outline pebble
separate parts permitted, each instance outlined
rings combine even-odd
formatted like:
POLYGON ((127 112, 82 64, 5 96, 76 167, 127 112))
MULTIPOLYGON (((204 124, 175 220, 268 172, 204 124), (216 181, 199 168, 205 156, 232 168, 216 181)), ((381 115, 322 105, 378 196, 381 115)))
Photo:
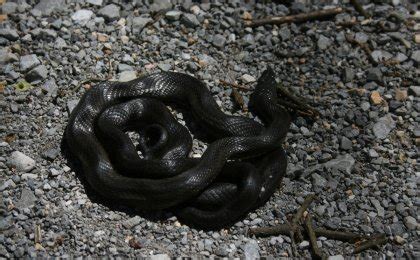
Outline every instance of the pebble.
POLYGON ((130 81, 137 78, 137 74, 136 71, 124 71, 118 74, 118 81, 123 82, 125 82, 130 81))
POLYGON ((383 99, 378 91, 373 91, 371 94, 370 98, 371 102, 375 105, 379 105, 382 104, 383 100, 383 99))
POLYGON ((1 28, 0 31, 0 37, 3 37, 9 40, 14 41, 15 41, 19 39, 19 35, 16 30, 7 28, 1 28))
POLYGON ((407 90, 396 89, 395 92, 395 99, 398 101, 406 101, 408 97, 407 90))
POLYGON ((66 6, 65 4, 65 0, 41 0, 34 8, 35 10, 39 10, 42 15, 50 15, 57 10, 66 6))
POLYGON ((256 81, 255 77, 252 76, 248 74, 245 74, 241 76, 241 80, 245 83, 251 83, 256 81))
POLYGON ((41 64, 40 60, 38 58, 35 54, 33 54, 29 55, 21 56, 20 61, 20 70, 24 72, 29 70, 35 67, 36 66, 41 64))
POLYGON ((250 240, 250 241, 246 243, 243 249, 244 253, 244 258, 247 260, 259 259, 260 255, 259 251, 260 249, 257 242, 254 240, 250 240))
POLYGON ((309 241, 304 241, 306 240, 303 241, 299 243, 299 247, 300 249, 304 249, 309 248, 310 244, 309 241))
POLYGON ((324 50, 328 48, 331 44, 331 40, 328 38, 322 35, 321 34, 317 42, 317 45, 320 50, 324 50))
POLYGON ((414 95, 416 97, 420 97, 420 86, 410 86, 408 90, 408 92, 410 95, 414 95))
POLYGON ((141 217, 137 216, 131 218, 127 220, 125 220, 122 224, 123 226, 128 229, 131 229, 136 226, 140 224, 143 220, 141 217))
POLYGON ((132 28, 133 34, 139 34, 143 29, 146 25, 152 21, 153 21, 151 18, 147 17, 134 17, 132 21, 132 28))
POLYGON ((197 18, 196 15, 188 13, 184 13, 181 19, 181 21, 185 26, 189 27, 194 28, 200 25, 200 23, 197 18))
POLYGON ((168 20, 172 21, 176 21, 179 20, 182 14, 182 12, 174 10, 166 12, 165 16, 168 20))
POLYGON ((213 38, 212 44, 217 47, 219 48, 223 48, 226 42, 226 38, 222 35, 218 34, 216 34, 213 38))
POLYGON ((74 108, 75 108, 79 101, 80 100, 69 100, 67 103, 67 110, 69 114, 71 113, 74 108))
POLYGON ((372 129, 375 136, 376 137, 380 139, 385 139, 389 134, 396 126, 396 124, 394 120, 392 118, 390 114, 385 115, 387 116, 382 117, 374 124, 373 129, 372 129))
POLYGON ((344 260, 345 259, 343 255, 335 255, 331 256, 328 256, 328 260, 344 260))
POLYGON ((333 171, 343 171, 349 174, 350 174, 353 168, 355 161, 355 160, 350 154, 346 154, 344 155, 340 155, 336 157, 336 159, 331 160, 325 163, 324 165, 327 169, 331 169, 333 171))
POLYGON ((1 5, 1 9, 3 14, 10 14, 15 13, 18 7, 18 4, 13 2, 6 2, 1 5))
POLYGON ((164 10, 166 10, 172 8, 172 4, 170 0, 154 0, 152 5, 150 6, 150 10, 153 12, 158 12, 164 10))
POLYGON ((35 160, 34 160, 28 156, 19 151, 15 151, 13 152, 12 152, 9 158, 8 163, 9 167, 17 168, 16 169, 17 171, 26 172, 30 172, 35 166, 35 160))
POLYGON ((48 74, 48 70, 46 66, 42 65, 40 65, 31 70, 25 75, 25 79, 29 82, 31 83, 35 83, 47 78, 48 74))
POLYGON ((97 6, 102 6, 103 2, 103 0, 86 0, 87 3, 97 6))
POLYGON ((84 9, 80 9, 71 15, 72 20, 79 24, 84 25, 90 20, 93 14, 94 13, 90 10, 84 9))
POLYGON ((101 16, 105 18, 105 20, 109 21, 113 21, 118 19, 120 16, 120 7, 114 4, 109 4, 102 8, 97 12, 98 16, 101 16))
POLYGON ((375 81, 379 82, 382 81, 382 73, 379 68, 372 68, 367 71, 367 80, 370 81, 375 81))
POLYGON ((22 210, 22 209, 32 207, 35 203, 37 200, 37 199, 33 191, 29 189, 26 188, 22 190, 20 198, 15 204, 16 207, 22 210))
POLYGON ((419 228, 420 227, 415 218, 411 216, 408 216, 404 218, 404 222, 406 227, 410 230, 415 230, 419 228))
POLYGON ((414 50, 411 56, 411 59, 417 63, 415 64, 420 64, 420 50, 416 50, 415 52, 414 50))
POLYGON ((353 69, 349 68, 345 68, 343 72, 343 81, 346 83, 351 82, 354 78, 355 75, 353 69))
POLYGON ((393 56, 392 54, 386 51, 379 50, 375 50, 370 54, 373 60, 378 63, 384 61, 386 61, 392 58, 393 56))
POLYGON ((353 145, 351 140, 344 136, 341 139, 340 145, 341 149, 346 150, 350 150, 352 149, 352 145, 353 145))

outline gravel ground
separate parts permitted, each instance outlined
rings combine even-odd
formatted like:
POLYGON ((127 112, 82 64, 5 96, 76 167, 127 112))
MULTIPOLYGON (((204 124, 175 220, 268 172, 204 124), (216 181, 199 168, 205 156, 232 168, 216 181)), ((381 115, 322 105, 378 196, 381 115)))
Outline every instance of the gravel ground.
MULTIPOLYGON (((377 250, 366 251, 364 256, 397 257, 418 256, 420 247, 418 152, 420 141, 420 87, 419 12, 416 5, 405 0, 379 1, 361 1, 374 17, 366 22, 346 1, 283 1, 290 4, 246 4, 235 1, 199 4, 190 1, 50 0, 32 1, 28 0, 2 1, 0 36, 1 147, 0 162, 1 181, 0 257, 87 255, 165 256, 291 256, 291 246, 289 237, 256 238, 247 236, 246 231, 251 227, 272 225, 283 222, 300 205, 307 194, 316 193, 319 197, 309 208, 318 226, 370 234, 382 232, 389 236, 389 242, 377 250), (169 70, 191 73, 207 83, 219 105, 228 113, 249 115, 234 106, 230 88, 219 84, 219 79, 250 87, 268 64, 275 68, 280 82, 308 99, 322 115, 314 121, 297 116, 285 144, 289 158, 288 173, 280 188, 267 204, 230 228, 213 232, 202 232, 181 224, 169 213, 161 214, 159 220, 146 216, 139 216, 129 210, 111 208, 90 196, 61 153, 60 143, 69 112, 91 83, 83 83, 89 79, 105 79, 128 80, 144 73, 169 70), (350 10, 326 21, 251 28, 243 26, 245 19, 274 15, 294 14, 329 7, 344 6, 350 10)), ((318 242, 324 252, 339 257, 350 255, 353 245, 320 237, 318 242)), ((309 256, 308 241, 297 245, 300 256, 309 256)), ((194 153, 201 154, 206 145, 196 141, 194 153)), ((241 91, 246 103, 249 92, 241 91)))

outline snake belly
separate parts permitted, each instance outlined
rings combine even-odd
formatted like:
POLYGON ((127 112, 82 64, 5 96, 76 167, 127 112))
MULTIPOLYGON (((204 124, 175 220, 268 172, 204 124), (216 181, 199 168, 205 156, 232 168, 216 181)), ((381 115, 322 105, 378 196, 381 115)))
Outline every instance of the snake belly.
POLYGON ((115 202, 144 210, 172 210, 184 223, 206 229, 215 229, 232 224, 250 211, 264 204, 275 191, 286 171, 287 161, 282 145, 290 125, 290 114, 277 104, 275 73, 269 67, 260 77, 250 99, 250 108, 260 119, 262 123, 246 117, 228 115, 222 112, 203 82, 187 74, 172 72, 155 73, 127 82, 107 82, 101 83, 87 90, 71 113, 64 137, 70 153, 81 165, 83 177, 92 188, 102 196, 115 202), (189 111, 193 116, 194 121, 210 136, 212 141, 199 159, 189 157, 192 146, 192 139, 188 130, 175 119, 167 108, 168 104, 176 104, 189 111), (139 144, 136 148, 128 135, 127 131, 135 131, 139 133, 139 144), (143 156, 139 156, 138 149, 143 156))

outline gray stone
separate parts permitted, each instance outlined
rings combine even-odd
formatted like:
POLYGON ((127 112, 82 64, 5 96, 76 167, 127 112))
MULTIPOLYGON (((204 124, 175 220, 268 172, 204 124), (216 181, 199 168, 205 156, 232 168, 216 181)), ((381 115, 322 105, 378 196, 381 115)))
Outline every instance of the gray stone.
POLYGON ((248 74, 245 74, 241 76, 241 80, 246 83, 248 83, 255 82, 256 80, 254 77, 248 74))
POLYGON ((413 96, 419 97, 420 95, 420 86, 410 86, 408 90, 408 93, 411 95, 415 95, 413 96))
POLYGON ((42 153, 42 157, 45 159, 52 161, 55 159, 56 159, 60 152, 58 149, 52 148, 50 149, 48 149, 42 153))
POLYGON ((344 136, 341 139, 340 145, 341 149, 346 150, 350 150, 352 149, 352 145, 353 145, 351 140, 344 136))
POLYGON ((83 25, 87 23, 91 18, 93 14, 94 13, 90 10, 84 9, 80 9, 71 15, 72 20, 79 24, 83 25))
POLYGON ((243 37, 243 41, 245 45, 251 45, 255 44, 255 40, 253 35, 251 34, 247 34, 243 37))
POLYGON ((355 35, 355 41, 359 43, 365 43, 369 40, 369 36, 366 33, 362 32, 357 32, 355 35))
POLYGON ((392 58, 393 56, 392 54, 386 51, 379 50, 375 50, 370 54, 372 58, 372 59, 376 61, 377 62, 386 61, 392 58))
POLYGON ((288 27, 282 27, 279 31, 279 33, 278 31, 280 38, 281 36, 282 41, 286 41, 286 40, 290 39, 291 35, 291 33, 288 27))
POLYGON ((369 155, 371 158, 375 158, 379 157, 379 154, 375 151, 377 150, 371 149, 369 149, 369 155))
POLYGON ((136 217, 133 217, 129 219, 124 221, 122 224, 125 228, 130 229, 138 225, 142 222, 142 218, 138 216, 134 216, 136 217))
POLYGON ((46 15, 47 16, 51 14, 53 12, 57 10, 63 9, 65 6, 65 0, 42 0, 33 8, 40 11, 42 15, 46 15))
POLYGON ((10 52, 9 48, 1 48, 0 51, 0 64, 6 64, 10 62, 14 62, 19 60, 19 59, 14 53, 10 52))
POLYGON ((416 219, 415 218, 411 216, 408 216, 404 218, 404 222, 406 227, 410 230, 416 230, 418 228, 418 224, 416 219))
POLYGON ((165 254, 157 254, 149 256, 150 260, 169 260, 172 258, 169 255, 165 254))
POLYGON ((35 162, 33 159, 19 151, 14 151, 10 156, 8 162, 8 166, 12 168, 16 168, 17 171, 26 172, 28 172, 32 170, 35 166, 35 162))
POLYGON ((162 71, 168 71, 172 68, 171 64, 163 63, 159 63, 158 66, 162 71))
POLYGON ((304 240, 304 242, 303 240, 300 244, 299 242, 299 247, 300 249, 304 249, 308 248, 310 244, 309 241, 304 240))
POLYGON ((330 256, 329 255, 328 260, 344 260, 345 259, 343 255, 332 255, 334 256, 330 256))
POLYGON ((67 110, 69 114, 70 116, 70 114, 74 108, 75 108, 79 101, 80 100, 71 100, 67 102, 67 110))
POLYGON ((102 6, 103 2, 103 0, 86 0, 87 3, 98 6, 102 6))
POLYGON ((165 16, 168 20, 172 21, 176 21, 179 20, 182 14, 182 12, 181 11, 174 10, 166 12, 165 16))
POLYGON ((59 37, 57 38, 56 39, 54 44, 54 48, 59 49, 63 49, 61 48, 67 47, 67 44, 65 40, 60 37, 59 37))
POLYGON ((355 75, 353 69, 346 67, 343 72, 343 82, 347 83, 352 81, 353 80, 355 75))
POLYGON ((317 188, 322 188, 326 186, 327 182, 327 180, 320 175, 316 173, 312 173, 311 175, 312 181, 313 186, 317 188))
POLYGON ((382 80, 382 73, 380 69, 378 68, 372 68, 367 71, 367 79, 368 81, 372 81, 381 82, 382 80))
POLYGON ((415 52, 414 50, 411 56, 411 59, 416 62, 416 64, 420 65, 420 50, 416 50, 415 52))
POLYGON ((372 129, 375 136, 380 139, 385 139, 392 130, 396 127, 396 124, 389 113, 381 118, 374 124, 373 129, 372 129))
POLYGON ((328 48, 331 44, 331 40, 328 38, 322 35, 321 34, 317 42, 317 45, 320 50, 324 50, 328 48))
POLYGON ((182 16, 181 21, 185 26, 189 27, 194 28, 200 25, 200 23, 197 18, 196 15, 188 13, 186 13, 182 16))
POLYGON ((147 24, 153 21, 151 18, 147 17, 134 17, 132 21, 132 30, 133 34, 139 34, 147 24))
POLYGON ((31 83, 35 83, 44 79, 48 76, 48 70, 45 65, 39 65, 30 71, 25 75, 25 79, 29 82, 31 83))
POLYGON ((379 217, 380 217, 384 218, 385 214, 385 210, 384 209, 381 205, 379 201, 375 199, 371 199, 372 204, 373 204, 377 211, 379 217))
POLYGON ((346 154, 344 155, 340 155, 336 157, 338 158, 329 161, 324 164, 324 165, 327 169, 331 169, 333 171, 337 171, 341 172, 344 171, 349 174, 350 174, 353 168, 355 161, 355 160, 350 154, 346 154))
POLYGON ((170 0, 153 0, 153 4, 150 7, 150 11, 154 12, 158 12, 163 10, 167 10, 171 8, 172 8, 172 4, 170 0))
POLYGON ((3 14, 10 14, 15 13, 18 7, 18 4, 13 2, 7 1, 7 2, 2 4, 1 9, 3 14))
POLYGON ((128 71, 132 71, 134 70, 132 66, 122 63, 119 63, 118 66, 118 72, 128 71))
POLYGON ((212 44, 217 47, 219 48, 223 48, 226 42, 226 38, 222 35, 220 34, 216 34, 213 38, 212 44))
POLYGON ((20 209, 28 208, 34 205, 37 200, 37 199, 35 195, 32 190, 26 188, 22 190, 20 199, 15 203, 15 206, 20 209))
POLYGON ((260 256, 259 251, 260 249, 257 242, 255 240, 251 240, 245 244, 243 248, 244 253, 244 257, 246 260, 250 260, 259 259, 260 256))
POLYGON ((137 78, 137 74, 136 71, 124 71, 118 74, 118 81, 123 82, 125 82, 130 81, 136 78, 137 78))
POLYGON ((112 21, 118 19, 120 16, 120 7, 114 4, 109 4, 102 8, 98 11, 98 16, 102 16, 103 17, 108 21, 112 21))
POLYGON ((40 62, 36 55, 34 54, 29 55, 21 56, 20 61, 20 70, 24 72, 40 64, 40 62))
POLYGON ((14 41, 19 39, 19 36, 16 30, 8 28, 4 28, 0 29, 0 37, 3 37, 9 40, 14 41))

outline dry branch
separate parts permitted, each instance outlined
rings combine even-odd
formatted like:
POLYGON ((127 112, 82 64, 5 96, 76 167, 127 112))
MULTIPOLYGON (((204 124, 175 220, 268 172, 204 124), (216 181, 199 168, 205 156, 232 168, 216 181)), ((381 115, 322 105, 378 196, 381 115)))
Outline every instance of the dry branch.
POLYGON ((363 7, 358 1, 359 0, 350 0, 350 3, 354 6, 355 10, 365 17, 365 18, 369 18, 370 16, 363 7))
POLYGON ((337 7, 339 8, 334 8, 322 10, 319 10, 307 13, 303 13, 294 15, 284 16, 277 16, 269 17, 252 21, 245 22, 247 26, 254 27, 269 24, 273 24, 296 23, 300 23, 308 21, 325 19, 329 17, 334 16, 345 11, 343 8, 337 7))

